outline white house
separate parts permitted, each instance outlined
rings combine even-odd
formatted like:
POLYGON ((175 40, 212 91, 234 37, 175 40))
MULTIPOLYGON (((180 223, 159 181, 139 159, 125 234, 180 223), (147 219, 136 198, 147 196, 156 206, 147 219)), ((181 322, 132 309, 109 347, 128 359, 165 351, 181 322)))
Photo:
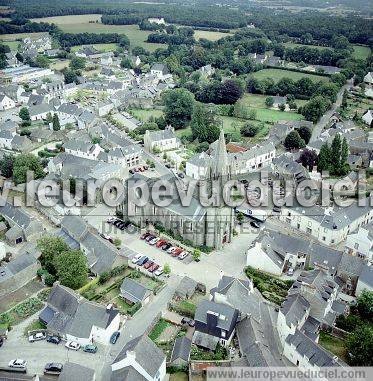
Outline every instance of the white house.
POLYGON ((47 305, 39 316, 39 320, 45 324, 50 332, 54 332, 62 337, 66 340, 72 340, 77 342, 81 345, 86 345, 96 341, 97 342, 106 345, 109 341, 112 334, 119 329, 120 323, 120 313, 111 305, 105 306, 86 300, 72 290, 56 282, 53 287, 47 301, 47 305))
POLYGON ((166 357, 162 351, 145 334, 132 340, 126 344, 117 356, 111 366, 112 374, 110 380, 136 380, 157 381, 161 381, 165 380, 166 374, 166 357))
POLYGON ((72 155, 84 158, 93 160, 97 160, 99 154, 104 151, 98 144, 94 144, 77 140, 70 140, 64 144, 63 147, 66 153, 72 154, 72 155))
POLYGON ((164 64, 159 63, 155 63, 151 68, 150 72, 153 76, 154 75, 160 79, 164 79, 168 77, 170 74, 168 69, 166 65, 164 64))
POLYGON ((365 76, 364 79, 364 83, 368 85, 373 85, 373 74, 372 72, 368 72, 365 76))
POLYGON ((371 126, 373 119, 373 111, 371 110, 367 110, 367 111, 362 117, 363 121, 368 125, 371 126))
POLYGON ((165 25, 165 21, 163 17, 161 18, 153 17, 155 18, 148 18, 148 22, 150 23, 154 23, 159 25, 163 25, 161 24, 165 25))
POLYGON ((362 258, 366 258, 371 261, 373 260, 373 238, 372 233, 368 230, 362 227, 361 227, 354 233, 348 235, 346 240, 345 247, 349 254, 358 256, 362 258))
POLYGON ((174 150, 179 148, 181 144, 179 138, 178 139, 174 133, 174 129, 170 126, 166 126, 165 130, 153 131, 147 130, 144 136, 144 146, 146 150, 150 152, 157 151, 164 152, 170 150, 174 150))
POLYGON ((16 134, 16 132, 15 131, 11 131, 3 130, 1 131, 0 132, 0 148, 3 148, 11 150, 12 148, 11 141, 12 143, 13 138, 16 134))
POLYGON ((196 180, 205 179, 207 178, 209 173, 211 160, 210 156, 205 153, 206 152, 202 152, 197 154, 196 154, 189 159, 186 163, 186 175, 196 180))
POLYGON ((11 98, 4 94, 0 94, 0 111, 3 111, 9 109, 14 108, 16 104, 15 103, 11 98))
POLYGON ((99 102, 97 106, 99 116, 104 116, 106 115, 114 108, 114 104, 111 102, 99 102))

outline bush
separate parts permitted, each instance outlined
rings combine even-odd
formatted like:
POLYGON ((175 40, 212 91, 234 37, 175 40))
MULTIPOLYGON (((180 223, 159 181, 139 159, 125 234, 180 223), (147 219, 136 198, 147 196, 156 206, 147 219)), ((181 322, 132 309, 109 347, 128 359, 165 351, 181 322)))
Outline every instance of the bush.
POLYGON ((50 287, 52 287, 54 282, 56 281, 56 277, 53 275, 48 273, 45 277, 45 284, 50 287))
POLYGON ((110 273, 106 271, 101 274, 100 274, 99 278, 98 283, 102 285, 103 284, 109 280, 110 278, 110 273))
POLYGON ((132 316, 141 308, 141 304, 142 303, 138 302, 136 303, 127 309, 127 313, 131 316, 132 316))
POLYGON ((259 129, 259 127, 255 125, 249 124, 245 124, 241 129, 241 134, 246 137, 253 137, 258 133, 259 129))

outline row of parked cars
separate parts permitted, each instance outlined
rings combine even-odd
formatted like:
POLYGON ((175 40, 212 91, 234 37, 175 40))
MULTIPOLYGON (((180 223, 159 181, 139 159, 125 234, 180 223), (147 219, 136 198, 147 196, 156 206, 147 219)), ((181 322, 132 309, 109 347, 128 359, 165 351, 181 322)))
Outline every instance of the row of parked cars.
POLYGON ((129 173, 133 174, 139 172, 143 172, 147 170, 148 170, 149 167, 146 165, 142 166, 140 166, 129 170, 129 173))
POLYGON ((166 252, 172 256, 181 260, 185 259, 189 254, 189 253, 182 248, 179 247, 169 242, 165 239, 163 239, 151 233, 148 232, 143 234, 140 238, 145 241, 150 245, 154 246, 161 249, 166 252))
MULTIPOLYGON (((58 375, 62 372, 63 368, 63 364, 59 363, 47 363, 44 368, 44 374, 58 375)), ((8 364, 9 367, 15 369, 26 370, 27 365, 27 361, 22 359, 12 359, 8 364)))
POLYGON ((159 265, 148 257, 144 255, 138 254, 136 256, 132 258, 132 263, 142 267, 148 271, 149 272, 157 276, 159 276, 164 273, 163 272, 163 267, 159 265))

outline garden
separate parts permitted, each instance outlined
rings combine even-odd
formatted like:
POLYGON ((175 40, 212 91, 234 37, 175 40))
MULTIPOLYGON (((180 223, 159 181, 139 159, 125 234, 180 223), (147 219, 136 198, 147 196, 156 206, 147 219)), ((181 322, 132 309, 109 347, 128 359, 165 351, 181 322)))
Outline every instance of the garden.
POLYGON ((280 305, 286 298, 289 290, 293 284, 293 280, 282 280, 277 277, 268 274, 262 271, 253 268, 249 266, 245 270, 246 275, 253 281, 254 285, 261 293, 266 299, 276 304, 280 305))

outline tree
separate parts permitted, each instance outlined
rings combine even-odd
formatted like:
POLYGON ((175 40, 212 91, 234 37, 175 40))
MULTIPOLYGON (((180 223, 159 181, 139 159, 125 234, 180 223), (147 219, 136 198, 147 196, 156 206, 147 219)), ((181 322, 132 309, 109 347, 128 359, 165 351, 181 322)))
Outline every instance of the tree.
POLYGON ((299 149, 305 147, 305 142, 300 136, 298 132, 299 131, 293 130, 295 131, 292 131, 286 136, 284 144, 287 149, 299 149))
POLYGON ((166 123, 170 124, 176 129, 184 128, 189 123, 193 111, 194 103, 194 97, 192 93, 187 90, 182 88, 179 88, 166 91, 163 96, 163 103, 165 107, 164 111, 166 123))
POLYGON ((30 117, 28 109, 26 107, 22 107, 19 112, 19 117, 24 121, 29 121, 30 119, 30 117))
POLYGON ((193 257, 194 261, 199 262, 200 260, 201 254, 200 250, 196 249, 193 252, 193 257))
POLYGON ((57 273, 55 265, 55 260, 61 253, 69 250, 68 246, 62 238, 54 236, 47 236, 40 238, 37 242, 37 246, 41 253, 40 261, 42 265, 50 274, 54 275, 57 273))
POLYGON ((48 68, 50 64, 50 62, 47 56, 43 55, 38 55, 35 60, 35 63, 38 67, 43 68, 48 68))
POLYGON ((286 105, 282 103, 282 105, 281 103, 278 107, 280 111, 285 111, 286 107, 286 105))
POLYGON ((253 137, 257 134, 259 130, 259 126, 257 125, 255 125, 248 123, 243 126, 242 126, 241 130, 241 134, 246 137, 253 137))
POLYGON ((370 320, 373 318, 373 291, 368 291, 365 288, 357 299, 357 306, 359 313, 360 314, 362 318, 370 320))
POLYGON ((349 335, 347 339, 346 346, 348 352, 350 356, 349 363, 354 366, 373 366, 373 326, 368 324, 360 326, 356 329, 349 335))
POLYGON ((332 173, 337 174, 340 172, 341 168, 341 138, 339 134, 336 134, 334 138, 333 139, 331 146, 332 167, 332 173))
POLYGON ((265 101, 265 105, 270 108, 271 107, 273 107, 274 102, 274 98, 271 96, 270 96, 266 98, 265 101))
POLYGON ((325 171, 329 171, 331 169, 331 165, 332 161, 331 152, 329 144, 326 142, 321 146, 317 162, 317 168, 319 172, 325 171))
POLYGON ((9 178, 13 176, 13 171, 14 161, 15 159, 13 155, 9 154, 4 154, 3 158, 0 161, 0 171, 3 176, 7 178, 9 178))
POLYGON ((219 92, 219 103, 224 104, 234 104, 241 96, 243 92, 243 91, 239 84, 234 80, 227 80, 220 85, 219 92))
POLYGON ((207 141, 205 142, 211 143, 217 140, 219 136, 220 130, 218 125, 218 121, 215 113, 212 109, 208 109, 205 105, 201 103, 197 103, 194 108, 191 120, 191 127, 193 139, 197 139, 201 142, 207 141))
POLYGON ((349 153, 349 149, 346 137, 344 137, 342 141, 341 151, 340 168, 340 174, 342 175, 347 174, 350 168, 349 169, 349 165, 347 161, 349 153))
POLYGON ((44 173, 42 165, 40 159, 36 156, 32 154, 21 154, 16 157, 14 161, 13 172, 13 178, 16 184, 25 183, 26 179, 27 171, 32 171, 34 174, 34 178, 37 179, 44 177, 44 173))
POLYGON ((342 98, 341 107, 342 109, 346 109, 348 105, 348 104, 347 100, 348 96, 347 90, 344 90, 342 98))
POLYGON ((52 122, 53 124, 53 130, 55 131, 59 131, 61 127, 60 124, 59 118, 57 114, 55 113, 53 116, 52 122))
POLYGON ((86 64, 86 59, 83 57, 78 57, 76 56, 72 58, 69 64, 70 69, 75 71, 78 70, 82 70, 85 68, 86 64))
POLYGON ((167 262, 164 266, 163 270, 164 274, 168 275, 169 274, 171 273, 171 269, 169 264, 167 262))
POLYGON ((79 250, 70 250, 62 253, 57 257, 55 261, 55 265, 57 270, 57 276, 60 281, 62 285, 66 286, 75 290, 83 286, 87 282, 88 278, 88 269, 85 255, 79 250))
POLYGON ((314 150, 304 149, 301 154, 299 160, 302 165, 312 171, 313 168, 317 161, 317 155, 315 151, 314 150))
POLYGON ((131 60, 127 57, 123 57, 123 59, 121 61, 120 66, 123 68, 130 69, 134 68, 133 67, 131 60))
POLYGON ((312 135, 312 132, 310 128, 306 126, 303 126, 298 129, 298 132, 300 136, 305 142, 307 145, 312 135))
POLYGON ((78 77, 77 73, 73 70, 69 69, 66 69, 63 71, 65 83, 67 84, 75 82, 76 84, 78 81, 78 77))
POLYGON ((325 97, 319 95, 314 97, 301 108, 301 112, 305 119, 314 123, 316 123, 323 114, 330 108, 331 104, 330 100, 328 99, 323 98, 325 97))
POLYGON ((50 286, 48 287, 52 287, 55 281, 56 281, 56 277, 53 275, 49 273, 47 274, 46 275, 44 279, 45 285, 50 286))
POLYGON ((119 38, 118 43, 120 47, 127 49, 130 47, 130 42, 129 38, 125 35, 121 35, 119 38))

